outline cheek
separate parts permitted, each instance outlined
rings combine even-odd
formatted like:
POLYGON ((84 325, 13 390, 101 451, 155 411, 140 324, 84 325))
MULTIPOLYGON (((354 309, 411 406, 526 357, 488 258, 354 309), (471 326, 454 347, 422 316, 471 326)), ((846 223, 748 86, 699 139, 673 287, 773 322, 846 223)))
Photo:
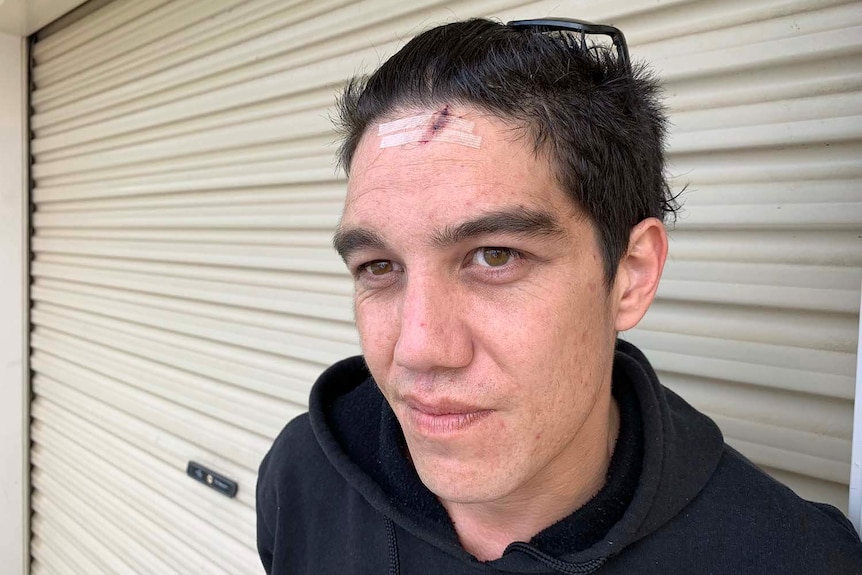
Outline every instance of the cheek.
POLYGON ((594 390, 584 388, 588 382, 595 381, 601 373, 607 348, 612 346, 613 330, 608 318, 607 301, 602 284, 598 282, 586 282, 576 286, 566 285, 561 289, 540 289, 517 301, 508 302, 498 309, 505 309, 508 313, 497 315, 486 315, 482 338, 494 364, 498 365, 516 388, 515 394, 524 402, 531 404, 534 411, 547 413, 550 418, 564 405, 569 409, 575 408, 581 403, 587 403, 594 390))
POLYGON ((575 286, 549 282, 543 286, 535 286, 495 301, 490 313, 483 313, 483 329, 485 341, 494 342, 491 346, 497 348, 498 359, 506 364, 505 357, 522 358, 516 361, 542 369, 565 366, 571 354, 578 354, 604 331, 599 325, 604 314, 601 308, 605 303, 599 291, 586 285, 575 286), (529 361, 524 357, 542 359, 529 361))
POLYGON ((382 374, 382 370, 390 362, 397 337, 399 326, 399 318, 391 304, 379 299, 358 297, 354 304, 354 313, 362 350, 371 371, 377 377, 382 374))

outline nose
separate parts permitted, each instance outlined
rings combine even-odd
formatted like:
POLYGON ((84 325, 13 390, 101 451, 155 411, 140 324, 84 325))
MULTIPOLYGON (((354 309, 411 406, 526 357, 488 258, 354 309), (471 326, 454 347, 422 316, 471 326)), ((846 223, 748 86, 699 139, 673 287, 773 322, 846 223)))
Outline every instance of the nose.
POLYGON ((394 352, 394 362, 400 366, 417 373, 456 369, 469 365, 473 355, 473 344, 469 327, 469 318, 464 317, 457 290, 443 282, 427 276, 408 279, 400 309, 400 330, 394 352))

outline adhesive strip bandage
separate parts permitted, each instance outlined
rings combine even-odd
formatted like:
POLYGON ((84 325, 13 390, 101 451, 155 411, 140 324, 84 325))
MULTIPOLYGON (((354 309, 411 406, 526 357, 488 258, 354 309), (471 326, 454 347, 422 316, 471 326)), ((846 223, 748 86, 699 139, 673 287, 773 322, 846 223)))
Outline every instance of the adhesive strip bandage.
POLYGON ((453 116, 437 112, 432 114, 422 114, 380 124, 378 128, 378 135, 381 136, 380 148, 388 148, 411 143, 426 143, 432 141, 446 142, 464 145, 469 147, 478 148, 481 142, 481 136, 473 134, 474 122, 453 116))

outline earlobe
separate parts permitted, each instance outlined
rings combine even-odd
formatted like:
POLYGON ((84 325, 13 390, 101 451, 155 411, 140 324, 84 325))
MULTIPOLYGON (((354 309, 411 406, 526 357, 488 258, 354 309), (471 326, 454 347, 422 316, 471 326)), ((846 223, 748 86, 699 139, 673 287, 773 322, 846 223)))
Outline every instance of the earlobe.
POLYGON ((644 315, 654 299, 667 255, 668 243, 667 236, 663 223, 656 218, 648 218, 639 223, 631 230, 628 249, 619 264, 615 286, 618 299, 615 327, 616 331, 625 331, 635 327, 644 315))

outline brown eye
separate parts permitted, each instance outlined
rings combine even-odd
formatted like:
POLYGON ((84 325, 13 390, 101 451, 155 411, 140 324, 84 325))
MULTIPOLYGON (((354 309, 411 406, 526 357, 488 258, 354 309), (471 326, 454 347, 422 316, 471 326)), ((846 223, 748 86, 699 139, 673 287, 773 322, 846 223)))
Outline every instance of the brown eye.
POLYGON ((394 271, 394 267, 392 262, 387 260, 379 260, 368 264, 364 266, 365 271, 373 275, 380 276, 394 271))
POLYGON ((513 252, 510 248, 488 247, 478 249, 475 257, 477 264, 487 267, 499 267, 510 263, 514 256, 513 252))

